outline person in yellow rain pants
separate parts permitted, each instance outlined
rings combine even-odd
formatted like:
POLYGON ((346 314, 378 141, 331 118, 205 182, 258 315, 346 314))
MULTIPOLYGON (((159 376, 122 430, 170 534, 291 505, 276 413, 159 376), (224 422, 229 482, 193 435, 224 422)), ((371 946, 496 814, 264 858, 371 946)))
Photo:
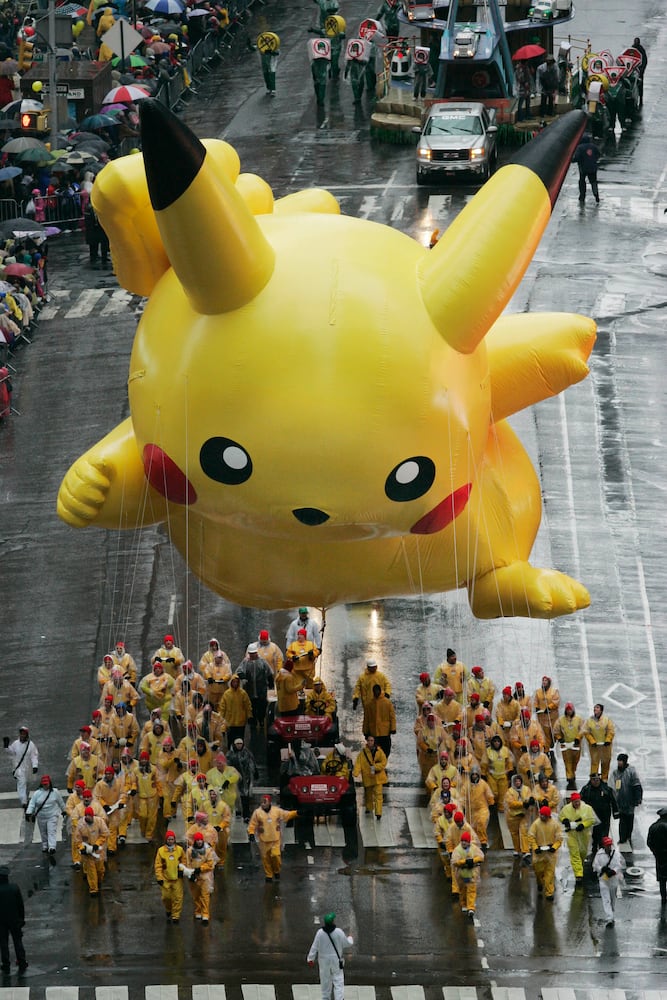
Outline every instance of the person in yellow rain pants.
POLYGON ((532 796, 530 788, 526 787, 520 775, 516 774, 513 777, 505 798, 505 808, 507 823, 513 842, 513 853, 515 857, 523 856, 524 860, 528 860, 530 856, 527 833, 528 829, 528 810, 532 796))
POLYGON ((590 774, 601 773, 603 782, 607 782, 609 774, 612 752, 612 746, 615 735, 615 726, 611 719, 604 714, 604 706, 600 703, 596 703, 593 709, 593 715, 584 722, 583 732, 589 746, 590 760, 590 774))
POLYGON ((498 814, 505 811, 505 799, 509 785, 509 774, 513 769, 514 764, 513 759, 507 747, 503 745, 502 739, 499 734, 494 734, 491 738, 481 765, 482 773, 488 783, 495 800, 498 814))
POLYGON ((215 849, 218 859, 217 868, 225 868, 232 816, 230 808, 224 800, 215 786, 209 786, 208 791, 208 801, 205 805, 205 809, 208 816, 209 823, 213 826, 217 834, 217 842, 215 849))
POLYGON ((365 809, 366 813, 374 812, 376 819, 380 820, 382 815, 383 795, 383 785, 387 783, 387 775, 386 771, 387 759, 383 751, 376 744, 375 738, 369 735, 366 739, 366 745, 357 756, 352 772, 354 777, 360 777, 364 788, 365 796, 365 809))
POLYGON ((263 795, 259 809, 255 810, 250 819, 248 826, 248 837, 251 842, 257 838, 265 876, 265 881, 269 883, 280 879, 281 869, 282 825, 297 817, 297 810, 288 811, 272 804, 272 799, 270 795, 263 795))
POLYGON ((582 800, 579 792, 571 792, 570 801, 560 810, 559 819, 567 833, 567 841, 571 864, 575 877, 576 883, 581 884, 583 880, 583 862, 589 852, 591 836, 591 828, 599 821, 592 807, 582 800))
POLYGON ((107 848, 108 854, 112 856, 116 853, 118 841, 118 833, 122 812, 126 805, 126 798, 124 790, 124 782, 122 778, 116 775, 113 766, 105 767, 104 776, 96 784, 93 790, 93 795, 101 804, 106 814, 109 831, 107 848))
POLYGON ((166 830, 165 844, 158 848, 154 863, 154 871, 158 884, 161 888, 161 895, 166 914, 167 923, 179 923, 182 910, 184 893, 183 886, 183 868, 185 861, 185 850, 176 843, 176 836, 173 830, 166 830))
POLYGON ((539 811, 539 817, 531 824, 528 834, 528 841, 533 859, 533 867, 537 881, 538 893, 544 892, 546 900, 552 900, 555 892, 555 874, 557 858, 557 853, 562 843, 562 833, 560 825, 552 815, 551 810, 548 806, 542 806, 539 811))
POLYGON ((124 748, 121 754, 119 775, 123 781, 123 787, 126 800, 126 806, 121 812, 118 833, 118 843, 120 848, 125 846, 128 830, 137 810, 136 800, 138 785, 139 764, 132 756, 129 748, 124 748))
POLYGON ((453 877, 457 884, 462 912, 471 918, 474 916, 477 891, 477 884, 479 877, 479 869, 484 860, 484 855, 481 849, 472 842, 471 832, 465 830, 461 832, 460 842, 451 854, 451 862, 453 877))
POLYGON ((139 767, 137 777, 137 796, 138 800, 137 811, 141 834, 148 842, 152 842, 157 822, 159 799, 161 795, 161 790, 155 766, 150 763, 150 756, 147 751, 142 751, 140 755, 139 767))
POLYGON ((554 726, 554 736, 560 745, 567 779, 566 790, 576 790, 576 771, 581 755, 581 742, 583 738, 584 720, 576 714, 574 704, 568 701, 565 706, 563 715, 559 717, 554 726))
POLYGON ((216 865, 217 857, 210 845, 206 843, 204 836, 200 831, 194 834, 192 846, 187 849, 185 863, 189 881, 189 886, 193 901, 195 920, 200 920, 203 926, 208 925, 210 917, 210 898, 214 890, 213 873, 216 865))
POLYGON ((106 847, 108 836, 108 828, 104 819, 95 815, 94 809, 89 806, 85 808, 83 817, 78 821, 74 834, 79 851, 85 876, 91 896, 98 896, 105 873, 106 847))

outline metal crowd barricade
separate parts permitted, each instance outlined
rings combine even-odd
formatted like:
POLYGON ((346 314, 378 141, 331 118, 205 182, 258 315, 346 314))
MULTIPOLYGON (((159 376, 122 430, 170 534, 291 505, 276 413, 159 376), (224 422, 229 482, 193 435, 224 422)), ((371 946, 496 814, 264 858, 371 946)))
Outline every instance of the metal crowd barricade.
POLYGON ((22 205, 14 199, 0 199, 0 221, 22 217, 22 205))

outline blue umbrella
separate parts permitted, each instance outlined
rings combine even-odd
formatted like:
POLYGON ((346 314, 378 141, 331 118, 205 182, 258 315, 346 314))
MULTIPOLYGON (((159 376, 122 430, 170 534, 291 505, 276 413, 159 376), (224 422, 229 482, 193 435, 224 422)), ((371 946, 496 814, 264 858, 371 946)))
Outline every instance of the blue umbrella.
POLYGON ((109 115, 101 114, 94 114, 83 119, 79 124, 79 128, 83 131, 93 131, 104 128, 117 127, 119 123, 114 118, 109 115))
POLYGON ((20 167, 10 166, 11 167, 0 168, 0 181, 8 180, 18 176, 23 172, 20 167))
POLYGON ((183 12, 185 5, 178 0, 149 0, 144 6, 153 11, 165 15, 179 15, 183 12))

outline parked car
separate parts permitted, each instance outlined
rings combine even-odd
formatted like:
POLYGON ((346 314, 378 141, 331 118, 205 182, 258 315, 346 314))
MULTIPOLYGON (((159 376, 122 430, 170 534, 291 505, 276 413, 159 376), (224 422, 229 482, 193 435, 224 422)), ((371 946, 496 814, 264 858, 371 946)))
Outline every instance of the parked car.
POLYGON ((497 165, 497 127, 495 123, 495 109, 490 109, 480 103, 441 103, 432 105, 422 127, 416 127, 412 130, 420 136, 416 152, 416 177, 418 185, 426 183, 439 173, 451 176, 470 173, 485 182, 497 165))

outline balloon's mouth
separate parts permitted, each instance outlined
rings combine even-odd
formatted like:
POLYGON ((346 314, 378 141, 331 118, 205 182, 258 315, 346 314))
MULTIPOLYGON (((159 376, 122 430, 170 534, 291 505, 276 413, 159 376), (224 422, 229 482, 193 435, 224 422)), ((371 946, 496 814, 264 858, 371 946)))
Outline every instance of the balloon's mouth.
POLYGON ((143 462, 145 475, 152 487, 169 501, 176 504, 194 504, 197 500, 197 494, 195 489, 181 470, 162 448, 153 444, 147 444, 143 450, 143 462))

